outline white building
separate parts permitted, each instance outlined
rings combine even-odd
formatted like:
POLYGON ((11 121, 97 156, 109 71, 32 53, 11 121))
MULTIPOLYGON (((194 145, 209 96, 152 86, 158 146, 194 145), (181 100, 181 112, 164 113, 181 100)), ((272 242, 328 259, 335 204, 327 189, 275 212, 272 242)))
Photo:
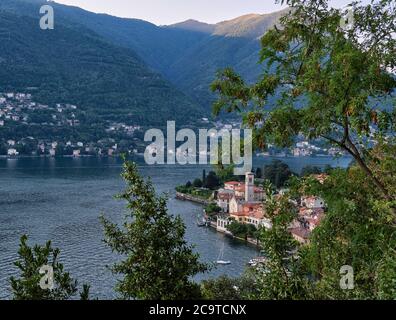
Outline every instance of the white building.
POLYGON ((228 229, 227 231, 227 226, 233 222, 227 217, 219 216, 217 218, 217 222, 216 229, 217 231, 225 233, 229 233, 228 229))
POLYGON ((224 189, 220 189, 217 194, 217 201, 216 199, 217 206, 221 208, 223 212, 229 212, 229 205, 231 200, 234 196, 234 192, 231 190, 224 189))
POLYGON ((73 150, 73 156, 75 157, 79 157, 80 155, 80 150, 73 150))
POLYGON ((10 150, 9 148, 7 152, 8 156, 15 156, 19 155, 19 154, 16 149, 12 148, 10 150))
POLYGON ((307 197, 302 197, 301 202, 301 206, 310 209, 316 209, 323 208, 325 207, 325 203, 323 199, 319 197, 313 196, 305 196, 307 197))

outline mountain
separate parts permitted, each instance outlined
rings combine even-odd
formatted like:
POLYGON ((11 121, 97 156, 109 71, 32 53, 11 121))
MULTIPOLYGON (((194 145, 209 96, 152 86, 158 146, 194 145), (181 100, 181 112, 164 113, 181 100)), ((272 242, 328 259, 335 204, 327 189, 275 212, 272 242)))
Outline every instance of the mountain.
POLYGON ((252 39, 252 40, 261 38, 265 33, 267 31, 279 22, 279 19, 289 11, 289 8, 284 10, 280 11, 269 14, 251 14, 242 16, 231 20, 218 23, 215 27, 213 34, 214 35, 230 37, 242 37, 252 39))
POLYGON ((129 48, 117 46, 91 30, 69 19, 55 10, 55 30, 40 30, 38 21, 40 1, 32 1, 2 0, 0 6, 0 91, 12 90, 24 92, 28 88, 36 88, 33 93, 37 101, 48 104, 63 103, 71 103, 80 106, 93 117, 100 118, 100 122, 111 121, 119 121, 137 124, 163 125, 166 120, 173 119, 184 123, 193 121, 204 114, 204 110, 166 80, 158 73, 147 67, 139 55, 129 48))
MULTIPOLYGON (((229 66, 233 67, 249 81, 255 81, 260 74, 261 68, 258 64, 260 47, 259 38, 270 28, 278 22, 279 18, 287 12, 286 10, 264 15, 252 14, 216 24, 208 24, 193 20, 189 20, 169 26, 158 26, 142 20, 119 18, 103 14, 97 14, 75 7, 51 3, 55 10, 57 23, 74 28, 88 29, 96 34, 114 46, 123 47, 136 53, 154 73, 158 72, 180 90, 202 106, 206 112, 210 111, 214 97, 209 89, 210 83, 214 80, 216 71, 229 66)), ((43 3, 39 0, 1 0, 0 8, 37 17, 37 13, 29 7, 29 2, 43 3)))
POLYGON ((252 39, 259 39, 272 27, 278 23, 280 18, 287 13, 290 9, 285 9, 280 11, 269 14, 249 14, 215 24, 209 24, 190 19, 183 22, 170 25, 165 27, 176 29, 192 31, 204 33, 215 36, 236 37, 240 38, 242 37, 252 39))
MULTIPOLYGON (((277 23, 282 16, 288 12, 287 9, 271 14, 259 15, 255 14, 247 15, 232 20, 221 22, 212 26, 212 33, 185 52, 182 58, 176 60, 167 71, 166 76, 182 90, 192 96, 204 106, 210 105, 214 102, 214 97, 209 91, 209 85, 215 78, 216 72, 220 69, 231 66, 249 82, 254 82, 259 76, 262 69, 258 63, 260 46, 259 40, 263 34, 277 23)), ((172 25, 176 28, 180 28, 181 25, 172 25)), ((184 24, 181 27, 185 28, 184 24)))
POLYGON ((167 26, 164 26, 173 29, 185 30, 188 31, 204 33, 208 34, 212 34, 214 31, 216 27, 217 26, 213 24, 209 24, 198 21, 197 20, 189 19, 189 20, 171 25, 167 26))

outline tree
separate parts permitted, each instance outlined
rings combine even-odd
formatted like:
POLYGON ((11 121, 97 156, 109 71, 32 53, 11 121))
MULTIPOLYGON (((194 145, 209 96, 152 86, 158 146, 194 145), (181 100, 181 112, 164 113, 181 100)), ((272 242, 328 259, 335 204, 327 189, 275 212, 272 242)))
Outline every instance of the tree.
POLYGON ((256 173, 255 171, 256 178, 262 178, 262 170, 259 166, 256 170, 256 173))
POLYGON ((7 155, 7 148, 5 144, 0 142, 0 155, 7 155))
POLYGON ((204 168, 202 175, 202 181, 203 185, 206 185, 206 171, 204 168))
POLYGON ((185 232, 185 226, 181 218, 169 215, 167 211, 167 198, 163 196, 157 196, 152 183, 141 178, 138 172, 136 164, 125 161, 122 176, 126 182, 126 190, 117 197, 126 201, 129 211, 126 216, 122 227, 115 224, 102 217, 101 219, 104 226, 105 241, 111 249, 125 258, 112 266, 112 271, 122 276, 115 289, 126 299, 155 299, 168 300, 191 299, 200 297, 199 286, 190 279, 195 275, 207 271, 208 267, 199 261, 199 256, 193 252, 193 248, 187 244, 184 238, 185 232))
POLYGON ((280 197, 275 197, 273 193, 271 185, 266 185, 266 199, 264 203, 267 217, 271 219, 272 225, 271 229, 261 228, 259 238, 262 249, 266 256, 265 264, 255 269, 258 287, 258 293, 255 298, 267 300, 294 299, 305 299, 309 298, 309 283, 307 274, 303 272, 298 260, 293 257, 292 253, 298 249, 298 245, 288 230, 291 223, 297 216, 296 209, 287 194, 280 197))
MULTIPOLYGON (((323 183, 309 177, 302 180, 296 187, 302 192, 319 196, 326 202, 327 208, 326 217, 312 234, 310 246, 303 248, 300 253, 300 261, 305 274, 310 274, 312 278, 316 280, 313 284, 314 299, 396 299, 396 293, 394 284, 396 280, 396 256, 395 252, 396 242, 395 236, 396 228, 392 223, 393 215, 390 202, 380 197, 381 191, 374 187, 374 183, 368 179, 364 172, 357 164, 356 165, 348 169, 334 169, 323 183), (340 270, 343 265, 352 266, 354 273, 354 290, 343 290, 340 286, 340 270)), ((393 172, 395 173, 396 161, 394 160, 393 172)))
POLYGON ((248 224, 241 223, 237 221, 233 221, 232 223, 227 226, 227 230, 231 232, 234 236, 247 240, 247 238, 255 235, 257 230, 255 226, 248 224))
POLYGON ((245 112, 245 122, 254 129, 255 140, 259 147, 270 141, 284 147, 290 146, 297 134, 302 133, 309 139, 322 138, 348 152, 356 161, 347 169, 327 169, 328 179, 320 182, 312 177, 290 179, 290 193, 275 198, 268 189, 265 203, 266 213, 272 222, 272 229, 263 229, 259 240, 268 258, 263 268, 256 269, 257 285, 260 292, 256 297, 262 299, 395 299, 396 264, 395 219, 396 172, 394 126, 396 111, 392 111, 393 95, 396 78, 390 73, 395 71, 396 59, 395 40, 396 9, 390 0, 374 1, 365 7, 356 2, 354 10, 354 24, 348 29, 340 28, 341 10, 329 9, 328 1, 292 0, 280 2, 289 4, 293 8, 287 16, 282 19, 280 28, 276 27, 263 37, 261 56, 266 68, 259 82, 249 87, 233 70, 228 69, 221 73, 212 88, 221 95, 215 106, 216 112, 222 109, 245 112), (296 222, 296 209, 293 204, 303 195, 313 195, 323 198, 327 206, 325 215, 319 226, 311 233, 309 245, 297 246, 288 231, 291 221, 296 222), (342 266, 352 267, 354 272, 354 290, 344 290, 340 285, 342 266), (273 108, 266 108, 266 99, 272 95, 278 99, 273 108), (255 125, 261 122, 265 125, 255 125))
POLYGON ((215 203, 211 203, 205 207, 205 211, 211 213, 217 213, 221 212, 221 208, 215 203))
POLYGON ((192 183, 189 181, 188 181, 185 186, 187 188, 191 188, 192 187, 192 183))
MULTIPOLYGON (((14 300, 65 300, 73 298, 78 293, 78 281, 72 279, 69 273, 64 271, 64 266, 59 261, 60 250, 52 248, 50 240, 43 246, 36 245, 32 248, 27 245, 28 238, 25 234, 21 239, 18 253, 19 259, 15 264, 21 272, 20 278, 11 277, 10 280, 14 300), (44 289, 39 285, 45 275, 40 273, 40 269, 44 266, 49 266, 53 268, 53 289, 44 289)), ((79 296, 83 300, 89 299, 89 285, 83 285, 83 289, 79 296)))
POLYGON ((201 289, 202 293, 204 299, 213 300, 245 300, 250 298, 257 293, 257 288, 254 277, 247 272, 240 278, 230 278, 227 276, 220 276, 219 278, 207 280, 202 281, 201 285, 201 289))
POLYGON ((301 172, 301 176, 307 176, 315 174, 321 174, 322 172, 322 170, 318 167, 310 165, 308 165, 303 168, 301 172))
POLYGON ((202 188, 203 186, 202 180, 201 180, 198 178, 193 181, 193 186, 196 188, 202 188))
POLYGON ((213 190, 220 186, 220 179, 219 179, 214 171, 211 171, 206 178, 206 182, 205 187, 209 189, 213 190))
POLYGON ((343 28, 340 22, 344 12, 336 9, 330 9, 327 0, 282 0, 280 3, 290 5, 291 11, 281 19, 280 26, 270 30, 262 37, 261 61, 264 65, 263 75, 257 83, 249 85, 230 68, 219 73, 217 79, 212 85, 212 90, 219 94, 219 100, 215 103, 214 110, 216 114, 221 110, 245 112, 245 123, 254 129, 254 133, 258 146, 264 146, 266 142, 272 142, 285 148, 292 145, 294 136, 301 133, 310 139, 322 138, 350 154, 387 200, 394 200, 396 196, 389 191, 370 165, 369 159, 376 160, 376 154, 368 152, 370 136, 374 134, 379 138, 395 128, 393 123, 396 113, 391 107, 394 102, 393 92, 396 85, 396 78, 393 73, 396 67, 395 33, 396 29, 396 10, 393 0, 373 1, 368 5, 354 4, 354 23, 348 28, 343 28), (270 96, 275 96, 276 103, 270 109, 266 104, 270 96))
POLYGON ((265 166, 264 169, 264 178, 270 181, 276 188, 280 188, 284 186, 287 181, 292 175, 293 174, 287 164, 286 164, 279 160, 273 160, 271 164, 265 166))
POLYGON ((216 164, 218 165, 214 165, 216 175, 222 183, 232 180, 236 180, 240 179, 240 176, 234 176, 234 172, 235 166, 233 165, 228 165, 216 164))

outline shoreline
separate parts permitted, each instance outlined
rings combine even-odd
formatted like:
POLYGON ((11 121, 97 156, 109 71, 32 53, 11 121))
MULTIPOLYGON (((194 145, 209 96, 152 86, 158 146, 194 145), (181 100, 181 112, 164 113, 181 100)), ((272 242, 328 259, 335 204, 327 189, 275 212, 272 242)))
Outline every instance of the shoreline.
MULTIPOLYGON (((48 155, 20 155, 16 156, 0 155, 0 159, 14 160, 21 159, 32 159, 47 158, 51 159, 64 158, 71 158, 75 159, 84 158, 119 158, 122 156, 120 155, 111 155, 113 156, 105 155, 79 155, 81 156, 65 155, 54 156, 48 155)), ((131 156, 138 156, 136 157, 142 156, 139 154, 129 155, 131 156)))
POLYGON ((180 200, 181 201, 189 201, 195 203, 197 203, 203 205, 208 205, 213 202, 212 201, 198 197, 192 195, 179 192, 176 192, 176 199, 180 200))
POLYGON ((210 222, 209 227, 214 229, 217 232, 225 235, 231 238, 240 242, 243 242, 244 244, 253 246, 257 248, 257 249, 261 249, 260 242, 259 244, 258 240, 250 238, 246 239, 238 237, 235 236, 228 232, 224 232, 217 229, 217 226, 215 222, 210 222))
MULTIPOLYGON (((254 246, 258 249, 262 248, 261 247, 257 239, 252 239, 250 238, 246 239, 238 237, 235 236, 230 233, 221 231, 217 229, 217 223, 212 221, 210 221, 208 227, 213 229, 217 232, 225 235, 233 239, 244 243, 245 244, 254 246)), ((205 200, 191 195, 178 192, 176 192, 176 194, 175 198, 180 201, 188 201, 201 205, 207 205, 213 202, 209 200, 205 200)))

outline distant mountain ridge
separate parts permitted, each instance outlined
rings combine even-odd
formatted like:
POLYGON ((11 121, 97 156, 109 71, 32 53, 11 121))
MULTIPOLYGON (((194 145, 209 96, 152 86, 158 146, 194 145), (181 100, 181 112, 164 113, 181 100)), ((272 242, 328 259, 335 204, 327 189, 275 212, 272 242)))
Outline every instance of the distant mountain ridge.
POLYGON ((290 10, 288 8, 283 10, 268 14, 249 14, 214 24, 209 24, 190 19, 185 21, 167 26, 166 27, 191 31, 202 32, 212 35, 234 37, 244 37, 252 39, 260 38, 262 36, 272 27, 278 23, 280 18, 290 10))
POLYGON ((72 103, 80 106, 101 123, 108 121, 126 122, 130 124, 162 125, 170 118, 185 123, 192 123, 206 111, 191 99, 178 90, 159 73, 147 67, 141 58, 132 49, 115 45, 85 26, 76 23, 55 9, 55 29, 43 31, 39 27, 39 8, 43 1, 31 0, 26 1, 12 0, 2 0, 0 4, 0 44, 0 91, 10 90, 23 92, 28 86, 37 88, 34 93, 37 101, 48 104, 61 103, 72 103))
POLYGON ((170 25, 164 26, 163 27, 178 29, 195 32, 199 32, 208 34, 212 34, 214 31, 217 25, 204 23, 193 19, 190 19, 185 21, 178 23, 170 25))
MULTIPOLYGON (((261 68, 258 64, 260 47, 259 38, 270 28, 278 22, 280 17, 285 14, 287 10, 262 15, 256 14, 247 15, 212 25, 193 20, 189 20, 169 26, 158 26, 142 20, 119 18, 104 14, 97 14, 75 7, 51 3, 55 10, 56 22, 74 28, 89 29, 109 43, 114 46, 123 47, 133 51, 154 73, 159 72, 180 90, 200 104, 205 112, 209 114, 214 97, 209 89, 210 83, 214 80, 216 71, 227 66, 233 67, 249 81, 255 81, 260 74, 261 68)), ((37 13, 31 10, 32 1, 35 5, 48 3, 40 0, 1 0, 0 9, 11 11, 18 14, 28 15, 37 17, 37 13)))

